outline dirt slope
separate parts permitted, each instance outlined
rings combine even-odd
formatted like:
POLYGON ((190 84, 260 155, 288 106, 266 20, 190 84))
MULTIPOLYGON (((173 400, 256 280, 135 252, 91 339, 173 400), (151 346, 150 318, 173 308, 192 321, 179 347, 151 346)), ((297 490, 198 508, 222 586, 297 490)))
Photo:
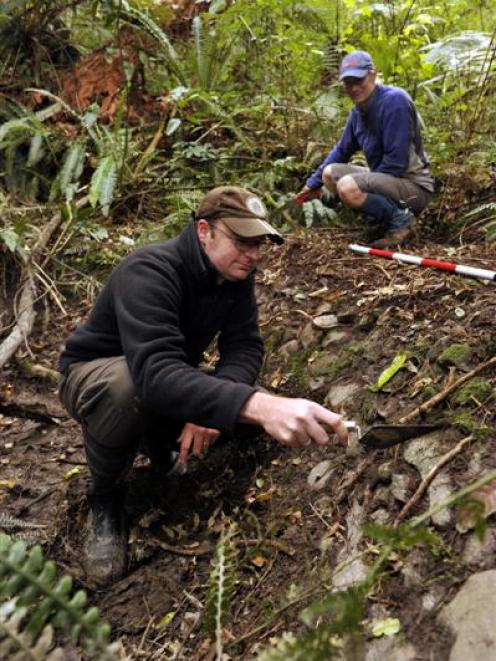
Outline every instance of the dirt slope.
MULTIPOLYGON (((2 512, 27 521, 45 524, 41 537, 46 553, 86 588, 132 659, 215 659, 215 653, 202 625, 211 563, 219 533, 229 520, 237 523, 235 554, 236 575, 235 594, 225 618, 225 653, 236 659, 252 658, 276 636, 288 631, 298 635, 310 631, 297 616, 307 604, 364 577, 380 551, 380 544, 361 532, 361 522, 393 523, 424 477, 422 460, 404 452, 418 440, 394 448, 371 452, 354 445, 347 449, 331 445, 302 451, 288 450, 265 438, 256 443, 231 442, 214 448, 205 461, 191 464, 189 473, 164 485, 152 484, 147 461, 139 460, 132 471, 127 505, 132 524, 129 575, 111 589, 98 593, 86 585, 80 558, 86 511, 84 495, 87 477, 78 427, 59 409, 54 386, 26 377, 13 364, 2 386, 0 494, 2 512), (328 459, 331 473, 319 490, 310 488, 308 478, 311 469, 328 459)), ((274 248, 258 274, 261 322, 268 349, 263 385, 282 394, 312 397, 366 426, 380 421, 396 421, 494 355, 494 284, 353 254, 347 246, 359 238, 359 228, 335 230, 313 230, 290 238, 281 250, 274 248), (382 371, 401 352, 408 354, 404 367, 377 393, 370 390, 382 371)), ((485 550, 467 556, 474 533, 457 531, 455 511, 428 521, 441 544, 433 548, 422 542, 409 551, 397 548, 366 598, 363 620, 364 644, 357 659, 377 649, 371 625, 389 617, 398 619, 402 630, 390 639, 394 651, 381 653, 383 658, 448 659, 455 636, 436 616, 470 574, 496 568, 495 556, 487 548, 495 529, 490 517, 485 550), (398 655, 409 649, 414 646, 410 657, 398 655)), ((445 426, 430 437, 436 478, 444 476, 444 498, 496 466, 493 404, 495 369, 482 370, 472 390, 458 388, 424 416, 427 421, 441 421, 445 426), (444 454, 466 437, 472 436, 442 469, 435 470, 444 454)), ((481 242, 454 246, 416 241, 404 251, 496 269, 496 248, 481 242)), ((74 309, 74 317, 55 320, 33 338, 37 362, 54 367, 59 345, 83 311, 74 309)), ((442 497, 428 490, 408 512, 406 518, 423 513, 442 497)))

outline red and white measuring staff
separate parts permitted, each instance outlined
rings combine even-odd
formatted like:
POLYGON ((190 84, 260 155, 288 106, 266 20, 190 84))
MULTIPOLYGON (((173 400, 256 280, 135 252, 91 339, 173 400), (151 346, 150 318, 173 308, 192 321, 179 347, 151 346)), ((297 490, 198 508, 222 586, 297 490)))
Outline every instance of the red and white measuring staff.
POLYGON ((349 247, 352 251, 360 253, 372 255, 394 260, 405 263, 434 268, 481 279, 496 281, 496 271, 468 266, 411 255, 354 244, 350 244, 349 247))

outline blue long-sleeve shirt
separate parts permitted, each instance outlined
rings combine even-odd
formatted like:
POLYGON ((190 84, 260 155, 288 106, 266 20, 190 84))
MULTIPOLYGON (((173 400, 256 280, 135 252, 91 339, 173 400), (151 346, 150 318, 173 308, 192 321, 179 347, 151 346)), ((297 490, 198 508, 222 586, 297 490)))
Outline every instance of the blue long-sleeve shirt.
POLYGON ((320 166, 311 175, 305 184, 313 190, 322 186, 322 172, 327 165, 334 163, 348 163, 352 156, 359 150, 363 151, 371 171, 409 179, 431 192, 434 188, 433 179, 429 173, 427 156, 423 148, 418 117, 413 101, 403 89, 391 86, 377 84, 364 109, 356 107, 350 112, 342 136, 320 166))

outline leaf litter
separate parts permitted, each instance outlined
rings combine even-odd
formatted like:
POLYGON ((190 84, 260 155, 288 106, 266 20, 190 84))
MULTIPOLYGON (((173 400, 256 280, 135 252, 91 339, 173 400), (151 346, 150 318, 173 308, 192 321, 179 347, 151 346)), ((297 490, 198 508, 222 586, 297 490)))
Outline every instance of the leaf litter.
MULTIPOLYGON (((214 549, 225 520, 237 522, 238 534, 233 540, 237 570, 236 593, 224 623, 230 633, 225 645, 231 658, 250 659, 269 643, 267 636, 304 635, 309 631, 298 615, 310 600, 329 593, 338 555, 346 559, 347 539, 359 540, 353 552, 361 554, 363 566, 371 566, 378 553, 366 538, 347 528, 366 521, 390 525, 404 506, 391 492, 391 474, 405 474, 415 486, 422 478, 397 449, 375 451, 364 458, 358 452, 333 445, 290 451, 265 438, 254 445, 233 441, 215 447, 205 461, 193 463, 186 475, 174 477, 158 496, 150 491, 150 466, 140 458, 130 474, 127 507, 133 526, 133 546, 128 576, 102 594, 88 590, 90 599, 113 626, 131 658, 167 658, 167 654, 198 661, 211 646, 200 624, 214 549), (322 489, 309 490, 306 479, 321 462, 333 467, 322 489), (350 504, 355 503, 357 517, 349 517, 350 504), (291 584, 291 602, 285 601, 291 584)), ((358 384, 357 394, 339 403, 338 412, 364 425, 396 421, 492 355, 496 301, 485 284, 438 272, 424 272, 392 262, 377 268, 372 259, 348 255, 346 247, 358 230, 340 228, 339 234, 317 228, 289 237, 283 249, 272 249, 258 275, 261 324, 268 351, 262 381, 284 396, 307 396, 323 404, 336 386, 358 384), (451 368, 437 360, 450 344, 465 344, 473 350, 462 365, 451 368), (330 368, 317 380, 309 378, 308 361, 314 352, 331 354, 330 368), (295 340, 297 351, 285 353, 278 348, 295 340), (370 392, 380 373, 384 373, 382 387, 370 392), (403 369, 408 361, 415 369, 403 369)), ((80 434, 76 423, 66 419, 56 426, 47 422, 29 434, 21 433, 30 420, 13 416, 0 418, 0 436, 20 439, 9 447, 1 447, 2 510, 8 516, 47 526, 46 551, 86 588, 81 556, 87 510, 85 496, 88 478, 80 434)), ((393 636, 400 621, 402 636, 413 643, 422 639, 422 653, 444 660, 451 636, 422 605, 432 584, 446 597, 472 572, 459 561, 469 530, 482 516, 494 528, 494 482, 471 496, 482 505, 469 521, 459 513, 458 526, 438 531, 451 551, 433 556, 426 543, 418 548, 415 566, 406 551, 398 551, 387 581, 377 583, 365 601, 364 639, 370 645, 375 636, 393 636)), ((483 434, 445 468, 458 490, 496 466, 496 434, 483 434)), ((39 330, 40 359, 55 367, 60 338, 72 331, 73 319, 56 312, 49 327, 39 330)), ((7 369, 3 387, 11 400, 40 392, 56 403, 54 388, 20 375, 14 363, 7 369)), ((479 427, 494 430, 492 395, 487 388, 483 402, 468 397, 455 407, 471 415, 479 427)), ((469 264, 471 255, 490 266, 495 254, 490 244, 466 244, 463 259, 469 264)), ((453 414, 455 405, 446 399, 425 414, 422 422, 453 414)), ((455 424, 440 441, 444 453, 465 433, 455 424)), ((410 252, 448 255, 449 246, 416 244, 410 252)), ((410 514, 423 514, 430 506, 426 495, 410 514)), ((495 374, 493 365, 483 376, 494 388, 495 374)))

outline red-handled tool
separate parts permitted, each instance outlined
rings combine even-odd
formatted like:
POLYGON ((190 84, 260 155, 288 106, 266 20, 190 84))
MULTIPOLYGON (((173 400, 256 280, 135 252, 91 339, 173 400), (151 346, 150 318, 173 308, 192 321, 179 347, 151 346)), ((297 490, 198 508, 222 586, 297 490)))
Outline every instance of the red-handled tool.
POLYGON ((294 196, 280 206, 274 209, 274 213, 281 213, 296 205, 301 207, 304 203, 314 199, 321 197, 321 188, 317 188, 300 193, 294 196))

